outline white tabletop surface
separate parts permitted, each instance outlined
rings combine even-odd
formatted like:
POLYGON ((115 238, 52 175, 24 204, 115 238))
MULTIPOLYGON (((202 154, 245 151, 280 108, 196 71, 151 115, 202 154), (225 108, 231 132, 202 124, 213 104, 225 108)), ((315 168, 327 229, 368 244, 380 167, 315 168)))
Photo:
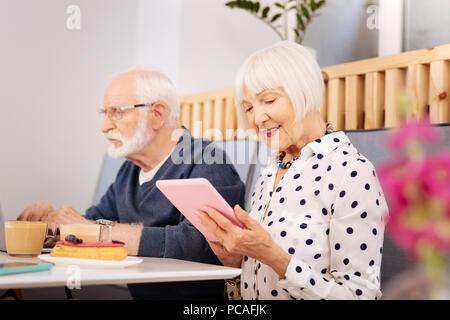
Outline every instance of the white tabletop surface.
MULTIPOLYGON (((75 272, 66 265, 55 264, 51 270, 0 276, 0 289, 21 288, 56 287, 65 286, 69 283, 74 283, 74 277, 78 272, 81 286, 86 285, 99 285, 108 284, 131 283, 166 282, 179 281, 212 280, 223 279, 230 279, 241 274, 241 269, 174 259, 161 258, 141 257, 144 260, 139 265, 124 268, 112 269, 103 269, 82 267, 75 272)), ((5 252, 0 252, 0 263, 19 261, 26 262, 44 262, 36 258, 21 258, 9 256, 5 252)))

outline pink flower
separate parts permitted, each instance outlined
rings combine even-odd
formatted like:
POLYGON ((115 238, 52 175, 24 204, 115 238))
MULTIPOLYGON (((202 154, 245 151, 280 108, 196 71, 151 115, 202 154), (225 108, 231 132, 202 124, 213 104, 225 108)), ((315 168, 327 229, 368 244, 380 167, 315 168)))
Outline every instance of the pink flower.
POLYGON ((420 250, 420 243, 427 242, 433 244, 437 249, 446 253, 450 252, 450 150, 444 150, 436 155, 426 154, 420 144, 439 141, 439 134, 425 119, 418 122, 411 122, 403 126, 389 137, 387 141, 389 148, 396 151, 408 148, 406 155, 379 166, 377 170, 380 181, 386 194, 390 213, 389 222, 386 227, 394 241, 400 246, 414 255, 420 250))
POLYGON ((440 133, 431 125, 427 119, 423 118, 418 121, 412 121, 407 123, 403 125, 392 134, 388 137, 387 144, 390 149, 394 151, 398 151, 404 149, 410 142, 415 141, 429 143, 439 142, 440 138, 440 133))
POLYGON ((421 173, 419 178, 423 181, 425 191, 431 196, 435 197, 439 197, 445 200, 450 204, 450 150, 444 150, 444 151, 435 156, 429 157, 426 160, 426 164, 423 171, 421 173))

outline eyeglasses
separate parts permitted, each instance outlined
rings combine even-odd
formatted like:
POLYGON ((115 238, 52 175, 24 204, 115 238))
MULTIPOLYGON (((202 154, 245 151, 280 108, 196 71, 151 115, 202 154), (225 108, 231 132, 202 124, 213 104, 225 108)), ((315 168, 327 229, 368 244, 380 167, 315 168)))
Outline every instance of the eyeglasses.
POLYGON ((124 106, 120 107, 116 107, 100 108, 99 113, 103 115, 108 117, 110 120, 115 121, 121 120, 126 112, 124 111, 135 108, 142 107, 152 106, 154 104, 138 104, 136 105, 124 106))

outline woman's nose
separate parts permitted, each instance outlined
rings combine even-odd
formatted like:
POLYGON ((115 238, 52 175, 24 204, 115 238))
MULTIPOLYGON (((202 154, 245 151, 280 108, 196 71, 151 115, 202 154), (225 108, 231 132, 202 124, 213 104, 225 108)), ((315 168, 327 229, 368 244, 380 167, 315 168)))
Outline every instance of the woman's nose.
POLYGON ((256 126, 261 127, 263 126, 264 122, 266 122, 269 118, 264 110, 255 110, 254 115, 254 121, 256 126))

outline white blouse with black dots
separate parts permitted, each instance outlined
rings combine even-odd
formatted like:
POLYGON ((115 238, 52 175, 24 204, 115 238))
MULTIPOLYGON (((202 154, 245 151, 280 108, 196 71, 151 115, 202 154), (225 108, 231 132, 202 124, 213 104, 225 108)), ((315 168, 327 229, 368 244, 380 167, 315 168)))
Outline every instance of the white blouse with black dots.
POLYGON ((250 216, 260 222, 277 244, 292 256, 284 277, 282 281, 273 269, 250 257, 244 257, 242 265, 241 288, 242 299, 377 299, 381 297, 380 284, 380 274, 385 218, 388 213, 388 208, 374 168, 371 162, 357 151, 343 131, 338 131, 327 135, 310 143, 303 148, 300 156, 287 171, 273 192, 274 180, 278 169, 275 160, 263 170, 255 185, 251 200, 250 216))

